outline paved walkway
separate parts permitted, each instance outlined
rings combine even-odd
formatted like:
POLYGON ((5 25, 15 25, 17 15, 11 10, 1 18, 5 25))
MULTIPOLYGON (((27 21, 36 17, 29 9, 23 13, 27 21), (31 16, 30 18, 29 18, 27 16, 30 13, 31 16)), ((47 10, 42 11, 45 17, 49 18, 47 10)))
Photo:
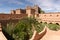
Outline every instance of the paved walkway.
POLYGON ((35 30, 34 34, 30 40, 39 40, 40 39, 40 40, 60 40, 60 30, 59 31, 53 31, 53 30, 48 29, 47 27, 46 28, 45 27, 43 31, 38 34, 35 30), (44 30, 45 30, 45 31, 44 30), (44 34, 44 35, 43 35, 44 34))
POLYGON ((55 31, 49 30, 47 27, 47 32, 46 33, 41 40, 60 40, 60 29, 59 31, 55 31))

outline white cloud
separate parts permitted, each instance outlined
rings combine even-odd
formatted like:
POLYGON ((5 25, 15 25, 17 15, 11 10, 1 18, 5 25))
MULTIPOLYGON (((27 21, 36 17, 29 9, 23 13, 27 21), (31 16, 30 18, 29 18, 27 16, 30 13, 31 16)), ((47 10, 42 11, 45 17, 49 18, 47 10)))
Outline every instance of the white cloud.
MULTIPOLYGON (((43 10, 49 12, 56 11, 60 11, 60 0, 24 0, 34 4, 36 4, 43 10)), ((3 5, 4 3, 6 1, 7 3, 19 5, 28 5, 23 3, 25 2, 17 1, 19 0, 1 0, 0 2, 0 6, 3 5), (2 3, 3 3, 3 4, 2 4, 2 3)), ((29 3, 28 4, 29 6, 29 3)))
POLYGON ((55 1, 57 0, 26 0, 34 4, 40 5, 38 6, 40 7, 44 10, 48 12, 49 11, 55 10, 56 11, 60 11, 60 3, 59 5, 60 0, 55 1), (56 4, 56 2, 57 2, 57 3, 56 4))
POLYGON ((17 5, 23 4, 23 3, 17 0, 6 0, 9 2, 7 3, 15 4, 19 4, 17 5))
POLYGON ((0 6, 4 5, 0 3, 0 6))
POLYGON ((17 0, 1 0, 0 3, 0 4, 4 4, 6 2, 8 4, 18 4, 19 5, 24 3, 17 0))

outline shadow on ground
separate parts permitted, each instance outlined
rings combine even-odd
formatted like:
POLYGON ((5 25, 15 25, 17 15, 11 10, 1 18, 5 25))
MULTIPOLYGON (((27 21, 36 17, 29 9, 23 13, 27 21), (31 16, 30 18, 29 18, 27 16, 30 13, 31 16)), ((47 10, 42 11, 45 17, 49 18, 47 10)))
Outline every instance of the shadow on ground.
POLYGON ((12 36, 10 36, 7 32, 3 31, 3 33, 8 40, 14 40, 12 36))

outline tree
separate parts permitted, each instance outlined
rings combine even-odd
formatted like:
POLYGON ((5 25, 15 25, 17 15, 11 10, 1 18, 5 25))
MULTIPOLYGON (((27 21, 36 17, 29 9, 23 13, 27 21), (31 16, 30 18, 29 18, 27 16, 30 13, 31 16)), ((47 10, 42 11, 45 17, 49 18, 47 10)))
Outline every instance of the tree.
POLYGON ((9 22, 7 26, 3 26, 2 29, 3 32, 7 39, 8 40, 14 40, 13 35, 13 31, 15 27, 11 24, 13 23, 11 21, 10 24, 9 22))
POLYGON ((40 27, 40 25, 38 21, 36 21, 36 19, 33 18, 24 18, 22 19, 17 23, 17 25, 15 26, 14 35, 13 36, 16 40, 27 40, 30 39, 33 34, 33 31, 35 31, 33 29, 37 30, 40 27), (32 26, 32 25, 34 25, 32 26), (35 26, 33 27, 33 26, 35 26))
POLYGON ((37 11, 40 13, 45 13, 41 8, 37 11))
POLYGON ((35 29, 37 32, 43 31, 42 30, 44 26, 43 27, 44 24, 43 23, 39 23, 35 18, 24 18, 22 19, 14 26, 13 27, 12 22, 9 23, 7 27, 3 29, 5 31, 11 36, 15 39, 13 40, 29 40, 32 36, 35 29))

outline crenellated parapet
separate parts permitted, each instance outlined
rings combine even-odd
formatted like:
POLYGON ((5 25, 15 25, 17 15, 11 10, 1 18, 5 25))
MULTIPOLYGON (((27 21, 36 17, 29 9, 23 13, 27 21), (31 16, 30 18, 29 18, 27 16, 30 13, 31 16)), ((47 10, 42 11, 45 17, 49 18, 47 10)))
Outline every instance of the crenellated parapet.
POLYGON ((11 14, 21 14, 26 13, 26 10, 24 9, 17 9, 15 10, 11 10, 11 14))

